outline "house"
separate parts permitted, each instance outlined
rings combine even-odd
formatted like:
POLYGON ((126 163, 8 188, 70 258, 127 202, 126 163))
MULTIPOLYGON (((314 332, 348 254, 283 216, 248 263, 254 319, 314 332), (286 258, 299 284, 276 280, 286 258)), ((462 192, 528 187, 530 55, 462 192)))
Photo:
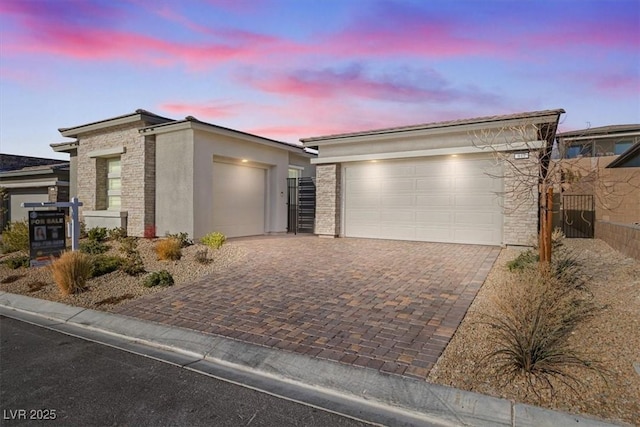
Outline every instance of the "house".
POLYGON ((527 245, 538 228, 538 184, 540 167, 548 161, 562 109, 475 118, 301 139, 303 146, 318 149, 318 157, 311 162, 316 165, 316 234, 323 236, 339 236, 494 245, 527 245))
POLYGON ((57 159, 53 159, 1 153, 0 158, 0 187, 3 191, 0 201, 0 229, 4 229, 8 221, 21 221, 27 219, 27 213, 29 209, 20 207, 23 202, 68 202, 69 190, 69 162, 57 159))
POLYGON ((58 129, 62 135, 75 141, 51 145, 54 151, 70 153, 71 170, 71 196, 77 196, 84 205, 80 214, 87 227, 125 227, 131 236, 185 232, 196 239, 216 230, 230 237, 286 232, 287 224, 287 178, 313 176, 314 168, 309 161, 314 156, 302 147, 207 123, 190 116, 178 121, 139 109, 133 113, 81 125, 58 129))
POLYGON ((607 166, 598 177, 600 185, 596 186, 595 220, 595 237, 604 240, 612 247, 626 255, 640 260, 640 142, 637 142, 607 166))
POLYGON ((557 134, 556 138, 561 158, 568 159, 595 157, 606 157, 617 156, 628 150, 631 146, 640 141, 640 124, 626 124, 624 125, 614 125, 583 129, 560 133, 557 134))

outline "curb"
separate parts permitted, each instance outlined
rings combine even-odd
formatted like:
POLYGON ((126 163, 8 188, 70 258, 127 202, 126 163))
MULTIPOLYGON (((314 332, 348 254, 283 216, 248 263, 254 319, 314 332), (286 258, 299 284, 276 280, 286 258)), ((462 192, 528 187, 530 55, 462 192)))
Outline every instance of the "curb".
POLYGON ((212 376, 350 417, 384 425, 469 426, 605 426, 615 425, 594 419, 560 412, 417 380, 387 374, 361 367, 351 366, 199 332, 124 316, 4 292, 0 292, 0 314, 149 357, 212 376))

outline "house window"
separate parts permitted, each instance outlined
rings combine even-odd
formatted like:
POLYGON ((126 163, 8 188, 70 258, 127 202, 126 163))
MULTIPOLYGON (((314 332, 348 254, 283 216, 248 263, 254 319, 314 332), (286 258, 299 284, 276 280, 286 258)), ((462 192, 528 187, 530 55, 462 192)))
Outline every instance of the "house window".
POLYGON ((107 210, 121 210, 121 161, 120 157, 115 157, 106 159, 107 165, 107 210))
POLYGON ((620 141, 615 143, 614 153, 615 155, 619 155, 623 153, 629 149, 633 144, 633 142, 629 140, 624 140, 626 141, 620 141))
POLYGON ((571 146, 567 149, 566 158, 567 158, 590 157, 592 156, 592 144, 577 144, 571 146))

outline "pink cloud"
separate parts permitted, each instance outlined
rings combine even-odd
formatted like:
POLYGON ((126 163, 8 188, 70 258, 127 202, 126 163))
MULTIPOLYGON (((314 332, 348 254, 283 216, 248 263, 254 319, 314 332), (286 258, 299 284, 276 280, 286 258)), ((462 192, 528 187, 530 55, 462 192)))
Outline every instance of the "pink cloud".
POLYGON ((354 64, 343 69, 298 70, 285 74, 268 74, 263 70, 257 75, 248 75, 243 78, 244 81, 264 91, 284 95, 317 98, 342 98, 350 96, 387 101, 402 102, 425 102, 446 103, 464 100, 481 104, 490 103, 495 104, 500 102, 499 96, 483 92, 476 88, 456 89, 441 75, 434 70, 415 70, 405 67, 390 73, 379 75, 370 75, 361 64, 354 64))
POLYGON ((233 116, 237 114, 238 104, 228 104, 212 101, 211 103, 207 103, 171 102, 164 103, 159 106, 160 109, 176 115, 193 116, 203 121, 209 121, 214 119, 233 116))

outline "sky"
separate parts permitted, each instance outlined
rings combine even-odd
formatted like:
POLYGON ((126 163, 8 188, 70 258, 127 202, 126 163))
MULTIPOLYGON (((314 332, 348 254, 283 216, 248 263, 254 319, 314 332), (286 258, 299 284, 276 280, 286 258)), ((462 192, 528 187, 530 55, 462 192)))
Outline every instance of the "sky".
POLYGON ((68 141, 57 130, 131 113, 140 108, 175 119, 193 116, 199 120, 282 141, 298 143, 300 138, 467 118, 562 108, 561 132, 605 125, 640 123, 640 0, 395 0, 0 0, 0 152, 65 159, 67 154, 53 152, 48 144, 68 141))

